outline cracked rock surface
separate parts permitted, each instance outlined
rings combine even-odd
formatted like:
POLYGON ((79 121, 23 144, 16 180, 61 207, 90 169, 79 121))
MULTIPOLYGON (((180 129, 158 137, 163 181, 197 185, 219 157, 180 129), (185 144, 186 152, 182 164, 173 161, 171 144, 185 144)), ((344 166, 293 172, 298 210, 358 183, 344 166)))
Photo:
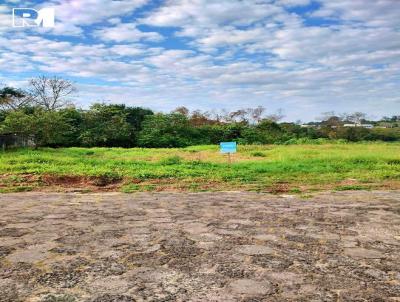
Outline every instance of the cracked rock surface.
POLYGON ((357 192, 324 192, 307 199, 286 195, 280 196, 243 192, 197 193, 139 193, 130 195, 119 193, 85 194, 69 193, 21 193, 0 195, 0 302, 30 301, 36 302, 211 301, 400 301, 400 191, 357 192))

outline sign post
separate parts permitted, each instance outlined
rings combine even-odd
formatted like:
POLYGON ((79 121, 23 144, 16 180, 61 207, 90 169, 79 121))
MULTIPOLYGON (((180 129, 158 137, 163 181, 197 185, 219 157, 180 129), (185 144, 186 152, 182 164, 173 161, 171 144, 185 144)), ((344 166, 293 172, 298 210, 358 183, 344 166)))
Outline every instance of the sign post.
POLYGON ((230 165, 232 161, 231 156, 231 154, 238 152, 237 151, 237 146, 236 142, 221 142, 220 145, 220 152, 223 154, 228 154, 228 161, 230 165))

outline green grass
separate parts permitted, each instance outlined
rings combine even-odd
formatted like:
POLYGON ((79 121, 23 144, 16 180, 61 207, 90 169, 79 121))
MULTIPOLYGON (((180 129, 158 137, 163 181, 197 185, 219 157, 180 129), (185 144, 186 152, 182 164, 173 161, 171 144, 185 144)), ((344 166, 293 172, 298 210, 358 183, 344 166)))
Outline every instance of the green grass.
POLYGON ((238 153, 232 156, 232 165, 228 164, 227 157, 218 152, 218 146, 195 146, 181 149, 103 148, 62 148, 58 149, 44 148, 38 150, 24 149, 9 151, 0 153, 0 189, 5 190, 10 187, 26 185, 26 175, 36 176, 38 181, 32 185, 44 185, 40 182, 41 176, 76 176, 94 179, 102 185, 114 182, 120 183, 119 187, 123 192, 144 191, 152 191, 164 188, 194 191, 235 189, 263 190, 276 186, 280 190, 291 192, 301 192, 303 187, 317 188, 328 187, 339 190, 344 189, 361 189, 390 182, 400 182, 400 143, 355 143, 351 144, 295 145, 239 146, 238 153))
POLYGON ((34 187, 24 186, 9 186, 11 187, 0 188, 0 193, 9 193, 24 192, 28 192, 34 190, 34 187))
POLYGON ((342 185, 344 186, 339 186, 334 189, 337 191, 341 191, 358 190, 366 190, 371 189, 367 186, 361 185, 342 185))

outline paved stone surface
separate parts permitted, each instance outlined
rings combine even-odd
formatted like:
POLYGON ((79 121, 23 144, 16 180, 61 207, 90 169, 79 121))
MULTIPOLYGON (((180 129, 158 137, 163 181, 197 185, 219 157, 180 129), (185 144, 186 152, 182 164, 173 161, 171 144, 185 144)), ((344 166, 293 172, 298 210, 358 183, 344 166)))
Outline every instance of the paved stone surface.
POLYGON ((287 195, 279 196, 251 193, 200 193, 196 194, 142 193, 129 195, 117 193, 89 194, 25 193, 0 195, 0 301, 64 302, 155 301, 386 301, 400 301, 400 191, 349 192, 323 193, 307 199, 287 195))

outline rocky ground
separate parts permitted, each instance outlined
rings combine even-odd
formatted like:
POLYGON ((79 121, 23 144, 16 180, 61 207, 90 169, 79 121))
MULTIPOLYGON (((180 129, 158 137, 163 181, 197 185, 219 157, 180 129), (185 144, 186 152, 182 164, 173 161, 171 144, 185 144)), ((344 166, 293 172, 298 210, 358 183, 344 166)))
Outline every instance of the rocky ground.
POLYGON ((250 193, 198 193, 194 194, 152 193, 127 194, 115 193, 90 194, 24 193, 0 195, 0 301, 84 302, 139 301, 383 301, 400 301, 400 191, 375 191, 371 192, 327 192, 308 198, 250 193))

